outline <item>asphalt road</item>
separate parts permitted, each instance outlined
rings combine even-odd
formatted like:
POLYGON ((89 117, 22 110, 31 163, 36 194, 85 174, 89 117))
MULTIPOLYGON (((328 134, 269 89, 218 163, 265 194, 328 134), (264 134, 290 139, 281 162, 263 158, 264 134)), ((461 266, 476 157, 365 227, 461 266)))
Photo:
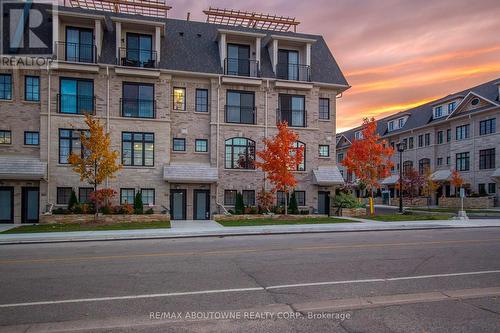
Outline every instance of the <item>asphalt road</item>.
POLYGON ((207 332, 291 332, 494 332, 500 330, 500 228, 479 229, 365 232, 158 240, 16 245, 0 246, 0 332, 207 332))

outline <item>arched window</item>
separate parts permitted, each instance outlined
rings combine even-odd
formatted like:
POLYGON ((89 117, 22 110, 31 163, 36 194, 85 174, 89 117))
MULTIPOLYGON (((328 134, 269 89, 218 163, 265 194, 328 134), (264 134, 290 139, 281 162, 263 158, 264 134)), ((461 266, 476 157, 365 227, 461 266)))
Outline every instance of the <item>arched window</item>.
MULTIPOLYGON (((306 151, 306 147, 304 143, 299 141, 296 141, 294 145, 295 148, 298 148, 303 147, 303 158, 302 163, 296 166, 296 171, 305 171, 305 167, 306 151)), ((294 153, 293 151, 292 153, 294 153)))
POLYGON ((426 158, 422 158, 424 159, 419 160, 419 172, 420 174, 424 174, 426 172, 430 170, 430 159, 426 158))
POLYGON ((245 138, 241 138, 232 138, 225 141, 225 168, 230 169, 255 169, 255 141, 245 138))
POLYGON ((409 161, 404 161, 403 164, 403 174, 406 175, 407 175, 409 171, 413 168, 413 162, 408 160, 409 161))

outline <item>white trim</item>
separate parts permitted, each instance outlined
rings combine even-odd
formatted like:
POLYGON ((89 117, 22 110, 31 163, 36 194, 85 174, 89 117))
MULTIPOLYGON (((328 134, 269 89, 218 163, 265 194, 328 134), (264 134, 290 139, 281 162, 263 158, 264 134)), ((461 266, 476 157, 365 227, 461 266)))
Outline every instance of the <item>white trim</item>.
POLYGON ((447 120, 460 109, 461 106, 465 104, 471 94, 477 97, 494 105, 495 106, 500 106, 500 104, 497 104, 497 103, 486 98, 472 91, 470 91, 462 100, 448 116, 446 119, 447 120))

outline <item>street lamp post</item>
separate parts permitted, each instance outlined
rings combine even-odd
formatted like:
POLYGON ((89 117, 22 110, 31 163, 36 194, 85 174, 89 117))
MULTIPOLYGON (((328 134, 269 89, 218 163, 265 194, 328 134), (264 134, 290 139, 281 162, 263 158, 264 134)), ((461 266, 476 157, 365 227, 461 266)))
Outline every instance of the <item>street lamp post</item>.
POLYGON ((403 184, 402 186, 403 178, 403 153, 406 148, 405 144, 399 141, 396 145, 399 156, 400 163, 399 164, 399 212, 403 214, 403 184))

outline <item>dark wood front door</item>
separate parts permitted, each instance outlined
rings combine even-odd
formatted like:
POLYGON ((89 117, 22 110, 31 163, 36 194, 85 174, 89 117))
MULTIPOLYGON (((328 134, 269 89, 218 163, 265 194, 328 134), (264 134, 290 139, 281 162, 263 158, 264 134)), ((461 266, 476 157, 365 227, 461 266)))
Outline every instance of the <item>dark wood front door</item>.
POLYGON ((38 223, 39 219, 39 187, 22 187, 22 198, 21 213, 22 223, 38 223))

